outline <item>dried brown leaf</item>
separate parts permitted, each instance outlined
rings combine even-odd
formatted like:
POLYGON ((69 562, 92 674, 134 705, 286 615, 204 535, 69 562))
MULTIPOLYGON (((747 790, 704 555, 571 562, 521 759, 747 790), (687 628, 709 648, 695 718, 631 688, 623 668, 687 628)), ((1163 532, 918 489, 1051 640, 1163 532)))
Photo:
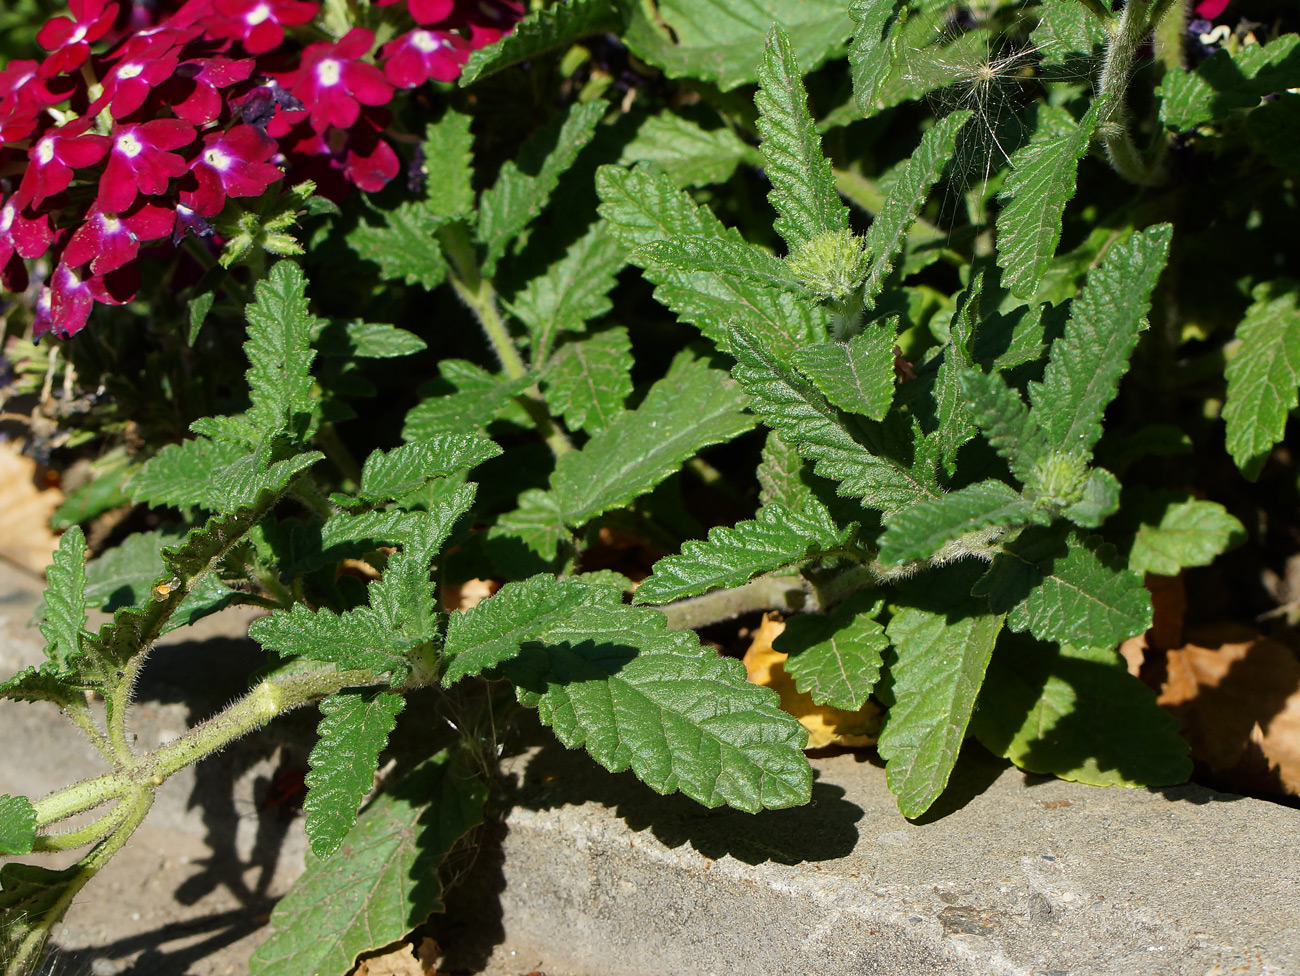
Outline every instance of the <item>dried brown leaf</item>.
POLYGON ((14 443, 0 443, 0 556, 36 573, 44 572, 57 545, 57 537, 49 528, 50 516, 63 500, 63 493, 56 487, 40 485, 35 462, 21 455, 14 443))

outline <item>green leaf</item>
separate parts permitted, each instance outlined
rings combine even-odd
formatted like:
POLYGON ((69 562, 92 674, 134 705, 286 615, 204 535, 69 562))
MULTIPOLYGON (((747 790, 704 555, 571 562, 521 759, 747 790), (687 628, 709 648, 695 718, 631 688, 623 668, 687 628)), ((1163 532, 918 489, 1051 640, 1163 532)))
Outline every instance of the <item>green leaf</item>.
POLYGON ((897 795, 899 811, 910 818, 924 813, 945 788, 959 753, 1003 619, 964 595, 969 589, 970 567, 962 567, 939 578, 926 577, 930 598, 896 610, 886 630, 895 652, 889 667, 893 700, 878 742, 879 753, 887 760, 886 773, 888 788, 897 795))
POLYGON ((391 792, 383 794, 370 805, 345 838, 338 856, 323 860, 309 852, 304 873, 271 914, 272 933, 250 960, 250 976, 303 976, 307 974, 342 974, 352 969, 359 953, 399 940, 443 905, 437 868, 456 842, 482 820, 488 790, 464 754, 442 751, 407 775, 391 792))
POLYGON ((1043 66, 1070 66, 1072 62, 1091 64, 1099 50, 1104 47, 1109 38, 1105 25, 1078 0, 1044 0, 1037 13, 1040 20, 1030 35, 1030 46, 1040 53, 1043 66))
MULTIPOLYGON (((701 332, 721 349, 728 350, 728 329, 737 324, 778 348, 794 348, 826 338, 829 316, 825 310, 785 289, 778 289, 706 271, 684 271, 674 266, 658 265, 646 269, 645 277, 656 285, 655 298, 701 332)), ((719 239, 739 248, 749 248, 736 230, 725 228, 707 207, 697 206, 688 194, 678 189, 665 174, 640 167, 631 171, 604 165, 597 170, 596 181, 601 201, 600 212, 621 244, 633 253, 653 242, 681 237, 719 239)))
POLYGON ((1145 520, 1138 530, 1129 555, 1128 569, 1138 573, 1152 573, 1169 576, 1176 575, 1181 568, 1210 565, 1217 556, 1245 541, 1245 527, 1218 503, 1190 498, 1172 500, 1166 505, 1157 522, 1145 520))
MULTIPOLYGON (((142 607, 153 599, 152 586, 167 573, 161 549, 182 544, 184 536, 156 530, 129 534, 121 544, 87 564, 87 584, 85 596, 87 605, 111 613, 122 607, 142 607)), ((188 625, 229 605, 237 594, 214 574, 210 573, 192 587, 173 615, 162 627, 160 634, 188 625)))
POLYGON ((428 536, 437 537, 440 542, 450 534, 456 522, 472 506, 477 488, 470 483, 457 487, 426 512, 412 511, 374 511, 355 514, 337 514, 327 519, 321 530, 321 542, 325 550, 350 543, 366 543, 370 549, 377 544, 398 544, 405 548, 413 547, 417 541, 428 536))
POLYGON ((1235 331, 1241 346, 1226 367, 1227 390, 1223 412, 1226 428, 1226 446, 1237 465, 1250 480, 1257 478, 1272 447, 1282 439, 1288 414, 1297 404, 1297 391, 1300 385, 1300 285, 1283 279, 1257 285, 1252 294, 1253 302, 1235 331))
POLYGON ((195 345, 201 328, 215 301, 215 291, 206 291, 197 295, 188 302, 189 330, 187 336, 187 343, 191 348, 195 345))
POLYGON ((912 9, 908 0, 852 0, 848 12, 856 25, 849 51, 849 57, 854 95, 859 112, 866 119, 885 106, 879 96, 883 87, 893 73, 902 56, 904 46, 897 30, 907 19, 912 9))
POLYGON ((773 571, 819 557, 822 553, 843 547, 854 533, 854 528, 839 529, 824 510, 803 514, 774 503, 760 508, 753 519, 739 522, 733 527, 718 526, 709 531, 707 541, 686 541, 679 555, 666 557, 655 562, 652 574, 637 588, 636 603, 661 604, 714 589, 741 585, 759 573, 773 571))
POLYGON ((396 693, 367 691, 334 694, 320 701, 321 720, 318 726, 318 739, 309 756, 310 770, 306 777, 307 792, 304 804, 307 832, 313 854, 325 859, 336 851, 357 820, 357 811, 364 797, 371 792, 379 754, 386 744, 406 700, 396 693))
POLYGON ((966 370, 960 375, 961 383, 972 418, 993 447, 1009 464, 1016 477, 1027 484, 1035 480, 1035 468, 1052 454, 1045 434, 1017 391, 1008 386, 999 373, 985 374, 975 370, 966 370))
POLYGON ((974 592, 987 596, 994 613, 1006 613, 1008 626, 1017 631, 1029 630, 1036 638, 1094 646, 1114 646, 1151 626, 1151 602, 1139 575, 1117 566, 1114 548, 1100 539, 1058 526, 1046 529, 1032 526, 1003 548, 974 592))
POLYGON ((327 323, 320 323, 313 335, 313 341, 319 353, 324 357, 347 359, 360 358, 392 358, 410 355, 427 349, 427 343, 415 334, 388 324, 367 322, 359 320, 347 321, 335 318, 327 323))
POLYGON ((43 619, 39 629, 46 641, 45 656, 61 670, 66 670, 81 651, 81 640, 86 621, 86 571, 85 564, 86 546, 84 534, 79 526, 73 526, 64 533, 46 571, 47 585, 43 598, 43 619))
POLYGON ((268 465, 261 450, 247 455, 226 467, 214 472, 208 507, 216 509, 236 509, 255 506, 264 493, 281 494, 299 474, 325 456, 319 451, 301 453, 268 465))
POLYGON ((70 673, 59 672, 53 664, 47 662, 38 667, 31 667, 23 669, 4 682, 0 682, 0 699, 31 702, 48 701, 65 708, 77 700, 84 702, 83 688, 94 683, 81 676, 70 673))
POLYGON ((864 594, 856 594, 827 614, 800 614, 789 618, 783 631, 773 643, 773 650, 789 655, 784 664, 785 672, 795 679, 797 690, 810 695, 815 703, 853 711, 862 708, 878 680, 882 663, 882 652, 890 645, 882 626, 874 618, 882 605, 864 594))
POLYGON ((217 474, 245 456, 246 448, 239 444, 200 437, 167 446, 147 461, 127 484, 133 502, 159 506, 168 505, 183 507, 196 505, 213 511, 221 504, 214 496, 214 485, 217 474))
POLYGON ((1120 485, 1115 476, 1105 469, 1095 468, 1090 470, 1080 499, 1063 510, 1061 514, 1078 526, 1089 528, 1097 528, 1119 508, 1120 485))
POLYGON ((473 51, 459 78, 459 84, 464 87, 513 65, 571 45, 582 38, 595 34, 620 33, 625 21, 613 0, 566 0, 550 7, 534 10, 514 25, 510 32, 494 43, 473 51))
POLYGON ((427 177, 424 211, 426 218, 453 219, 472 214, 475 201, 473 186, 473 139, 469 129, 473 118, 448 107, 440 120, 428 125, 422 145, 424 168, 427 177))
POLYGON ((508 305, 510 312, 528 327, 532 364, 539 369, 549 359, 560 334, 564 332, 581 332, 587 323, 606 314, 613 307, 608 295, 617 282, 616 276, 625 264, 624 250, 610 233, 606 223, 598 221, 556 261, 540 275, 530 280, 508 305))
POLYGON ((305 294, 306 282, 299 267, 291 261, 280 261, 272 267, 267 277, 255 285, 256 301, 245 310, 249 325, 244 351, 251 365, 246 374, 252 405, 247 413, 248 420, 266 437, 286 429, 302 437, 315 406, 310 369, 315 353, 309 344, 317 320, 310 314, 305 294))
POLYGON ((548 364, 543 376, 545 400, 552 414, 561 415, 570 430, 584 430, 594 434, 608 427, 623 410, 623 404, 633 389, 630 373, 633 363, 630 340, 624 327, 614 327, 564 344, 548 364))
POLYGON ((638 58, 663 70, 669 78, 691 77, 714 83, 724 91, 756 81, 755 56, 772 22, 781 24, 790 37, 796 59, 809 73, 840 50, 853 29, 840 0, 765 0, 760 4, 737 5, 733 0, 660 0, 652 6, 624 0, 629 22, 621 38, 638 58))
POLYGON ((998 197, 1003 204, 997 215, 997 262, 1004 272, 1001 283, 1016 296, 1028 300, 1035 294, 1060 241, 1064 209, 1075 192, 1078 163, 1087 151, 1098 120, 1101 103, 1096 100, 1085 116, 1072 131, 1040 140, 1036 139, 1013 154, 1010 159, 1011 170, 998 197))
POLYGON ((1042 383, 1028 384, 1036 422, 1043 428, 1052 446, 1070 452, 1089 452, 1102 434, 1101 417, 1115 395, 1140 332, 1145 328, 1151 293, 1164 267, 1173 228, 1169 224, 1156 225, 1110 248, 1089 275, 1081 294, 1074 300, 1064 336, 1053 343, 1042 383))
POLYGON ((816 474, 838 481, 838 493, 863 499, 870 506, 889 513, 937 492, 932 473, 914 471, 889 450, 884 438, 884 429, 837 411, 813 386, 774 358, 757 340, 735 329, 730 344, 738 362, 733 372, 749 399, 752 408, 800 454, 814 462, 816 474))
POLYGON ((578 154, 592 137, 608 106, 602 99, 573 104, 564 118, 555 120, 529 139, 520 150, 518 161, 508 160, 502 166, 496 184, 481 195, 478 237, 487 249, 483 269, 484 274, 491 275, 506 250, 528 223, 543 211, 562 174, 571 167, 578 154))
POLYGON ((663 111, 646 117, 637 130, 636 136, 624 147, 618 163, 629 166, 641 162, 655 164, 677 187, 701 186, 726 182, 741 162, 752 161, 756 153, 728 127, 706 130, 693 121, 670 111, 663 111))
POLYGON ((873 305, 893 267, 894 259, 901 250, 907 233, 954 152, 958 135, 973 113, 964 110, 952 112, 926 131, 916 151, 899 168, 882 209, 876 215, 867 233, 864 248, 871 261, 863 286, 863 296, 869 307, 873 305))
POLYGON ((795 290, 797 286, 783 261, 749 244, 718 237, 679 237, 647 243, 632 255, 633 262, 650 270, 662 268, 675 269, 684 273, 702 272, 733 284, 735 291, 740 294, 750 284, 769 288, 795 290))
POLYGON ((398 499, 417 489, 430 479, 444 476, 475 466, 501 454, 501 449, 494 442, 474 434, 443 434, 387 451, 375 450, 366 460, 362 470, 361 483, 357 493, 359 499, 372 503, 398 499))
POLYGON ((25 796, 0 795, 0 855, 24 855, 31 852, 35 839, 36 813, 30 800, 25 796))
POLYGON ((528 489, 519 496, 517 509, 502 515, 488 532, 489 540, 502 555, 498 569, 504 576, 527 575, 551 566, 557 555, 560 545, 571 537, 565 525, 561 502, 554 493, 540 489, 528 489), (534 558, 523 557, 516 549, 520 546, 534 558))
POLYGON ((1024 770, 1097 786, 1162 786, 1185 781, 1191 773, 1187 742, 1178 735, 1178 720, 1156 704, 1154 692, 1128 673, 1121 657, 1109 648, 1059 647, 1022 638, 1003 641, 996 650, 971 728, 984 746, 1024 770))
POLYGON ((403 675, 408 665, 405 654, 414 643, 404 635, 387 631, 383 621, 372 607, 363 606, 338 615, 326 608, 313 611, 297 603, 290 612, 278 611, 253 623, 248 635, 267 649, 283 656, 297 656, 314 661, 334 664, 343 669, 369 669, 378 674, 393 672, 403 675))
POLYGON ((373 224, 360 221, 346 236, 347 245, 362 259, 375 262, 382 278, 419 286, 431 291, 445 280, 448 268, 436 231, 446 220, 427 201, 405 201, 392 210, 371 212, 382 219, 382 224, 373 224))
POLYGON ((962 391, 962 374, 973 365, 970 348, 978 325, 984 275, 983 268, 973 271, 969 285, 958 299, 958 306, 949 322, 949 340, 942 350, 932 392, 937 426, 929 435, 940 461, 949 475, 954 475, 957 450, 975 436, 976 430, 969 417, 970 410, 962 391))
POLYGON ((579 450, 561 455, 551 478, 551 491, 557 496, 566 524, 576 527, 647 492, 680 469, 682 463, 707 446, 728 441, 752 427, 754 419, 743 412, 743 399, 735 383, 723 372, 711 368, 704 362, 684 353, 675 360, 667 375, 653 385, 638 409, 623 412, 579 450))
POLYGON ((123 449, 106 454, 91 465, 89 481, 66 493, 64 500, 50 517, 50 527, 56 531, 66 529, 75 524, 83 524, 110 510, 130 504, 130 498, 126 491, 126 484, 139 466, 123 449))
POLYGON ((754 101, 759 111, 758 128, 762 137, 761 148, 766 163, 765 171, 772 185, 768 198, 778 215, 774 227, 793 253, 815 238, 848 230, 848 209, 839 198, 830 160, 823 155, 820 139, 807 106, 807 95, 787 33, 777 24, 768 32, 764 56, 758 71, 759 88, 754 101))
POLYGON ((940 553, 942 559, 964 556, 971 546, 983 552, 1003 527, 1024 524, 1046 524, 1049 520, 1047 513, 1035 506, 1012 488, 1001 481, 987 480, 935 498, 921 501, 896 513, 888 519, 886 530, 880 541, 880 561, 886 564, 896 564, 940 553), (952 553, 942 552, 948 544, 960 540, 966 545, 954 547, 952 553))
POLYGON ((425 398, 407 413, 402 432, 403 441, 422 442, 441 436, 461 435, 470 430, 485 433, 487 425, 512 406, 512 398, 530 383, 526 377, 513 380, 495 376, 473 363, 465 360, 445 359, 438 364, 443 386, 451 388, 449 393, 425 398))
POLYGON ((891 316, 884 320, 872 323, 847 342, 830 342, 814 344, 794 351, 791 362, 810 380, 832 405, 849 412, 862 414, 874 420, 882 420, 892 404, 895 388, 895 362, 894 345, 897 334, 897 316, 891 316))
POLYGON ((1184 132, 1210 121, 1226 117, 1233 110, 1254 108, 1265 95, 1300 86, 1300 36, 1287 32, 1265 45, 1251 44, 1241 46, 1234 55, 1225 49, 1218 50, 1192 70, 1173 70, 1166 73, 1157 93, 1162 99, 1160 110, 1161 119, 1173 130, 1184 132))
POLYGON ((658 611, 622 605, 620 588, 576 577, 560 581, 542 576, 516 585, 500 607, 492 608, 508 587, 463 614, 452 616, 446 647, 457 652, 445 683, 494 665, 518 687, 520 702, 534 708, 567 748, 585 747, 596 761, 614 773, 630 767, 639 778, 661 794, 679 790, 707 807, 725 804, 746 811, 793 806, 807 801, 811 784, 810 770, 801 752, 807 735, 795 719, 780 710, 774 692, 747 682, 740 662, 720 659, 691 633, 667 630, 665 618, 658 611))
POLYGON ((495 594, 471 608, 451 615, 443 650, 444 659, 450 662, 443 674, 442 683, 445 688, 467 676, 475 676, 516 656, 524 643, 542 639, 553 630, 561 627, 580 607, 595 603, 608 603, 608 595, 603 588, 593 586, 582 576, 558 580, 547 574, 541 574, 524 581, 507 583, 495 594))
POLYGON ((762 505, 778 504, 795 512, 808 515, 825 509, 813 490, 807 462, 794 448, 785 443, 775 431, 770 431, 766 440, 761 459, 756 475, 760 486, 759 500, 762 505))
POLYGON ((14 862, 0 866, 0 951, 0 962, 9 963, 20 949, 36 948, 38 958, 53 926, 60 921, 72 896, 88 881, 93 872, 79 864, 60 870, 51 870, 40 866, 14 862))

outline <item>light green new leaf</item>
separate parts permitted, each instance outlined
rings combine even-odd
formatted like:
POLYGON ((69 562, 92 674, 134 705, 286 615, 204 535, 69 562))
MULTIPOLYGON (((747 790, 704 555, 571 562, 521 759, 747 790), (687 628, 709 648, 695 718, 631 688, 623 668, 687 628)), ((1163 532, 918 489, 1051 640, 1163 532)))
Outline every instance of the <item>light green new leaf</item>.
POLYGON ((1181 568, 1209 565, 1217 556, 1245 540, 1244 526, 1218 503, 1190 498, 1168 503, 1157 522, 1145 521, 1139 528, 1129 555, 1129 569, 1138 573, 1152 573, 1169 576, 1176 575, 1181 568))
POLYGON ((502 166, 496 184, 481 195, 478 231, 479 239, 486 247, 483 272, 489 276, 494 272, 496 264, 526 225, 543 211, 560 178, 573 164, 578 154, 591 139, 608 106, 602 99, 573 104, 565 117, 553 121, 529 139, 520 150, 518 161, 509 160, 502 166))
POLYGON ((879 678, 883 651, 890 645, 884 629, 874 618, 881 606, 865 594, 856 594, 826 615, 802 614, 789 617, 784 630, 773 643, 773 650, 789 655, 783 665, 786 673, 795 679, 797 690, 810 695, 816 704, 854 711, 862 708, 879 678))
POLYGON ((16 795, 0 795, 0 855, 24 855, 31 852, 35 838, 36 814, 31 802, 26 796, 16 795))
POLYGON ((382 278, 419 286, 431 291, 445 280, 448 268, 436 231, 446 221, 428 201, 405 201, 392 210, 373 212, 382 219, 382 224, 370 224, 362 220, 345 236, 349 246, 361 259, 376 263, 382 278))
POLYGON ((620 326, 567 342, 562 346, 548 364, 543 376, 545 400, 552 413, 563 417, 570 430, 583 430, 594 434, 606 428, 623 410, 623 405, 633 388, 630 372, 633 364, 630 341, 626 329, 620 326))
POLYGON ((410 773, 393 790, 375 799, 345 838, 339 855, 324 861, 309 852, 304 873, 271 914, 272 933, 250 960, 250 976, 304 976, 308 974, 344 974, 354 967, 358 954, 399 940, 442 906, 438 866, 453 846, 468 830, 481 823, 487 788, 464 755, 442 751, 410 773))
POLYGON ((86 621, 86 571, 85 564, 86 546, 84 534, 79 526, 73 526, 64 533, 46 571, 47 585, 43 598, 43 618, 39 629, 46 641, 45 656, 61 670, 66 670, 81 651, 81 639, 86 621))
POLYGON ((1013 473, 1024 483, 1030 483, 1035 477, 1035 468, 1051 454, 1046 435, 1016 390, 1008 386, 999 373, 985 374, 976 370, 967 370, 961 374, 961 383, 972 418, 993 447, 1009 464, 1013 473))
POLYGON ((1008 626, 1015 631, 1030 631, 1037 639, 1091 646, 1114 646, 1150 627, 1152 609, 1149 595, 1137 573, 1116 566, 1115 549, 1095 536, 1086 536, 1076 530, 1058 526, 1050 528, 1029 527, 1017 538, 1003 547, 974 592, 988 596, 992 610, 1006 613, 1008 626))
POLYGON ((778 23, 768 33, 764 56, 758 71, 759 89, 754 100, 760 114, 757 125, 762 138, 761 149, 766 162, 765 171, 772 185, 767 198, 779 215, 773 226, 793 253, 817 237, 841 232, 848 229, 848 210, 837 194, 831 162, 823 154, 820 140, 807 105, 807 96, 789 38, 778 23))
POLYGON ((756 81, 756 54, 772 23, 780 23, 789 36, 794 55, 808 73, 839 52, 852 31, 842 0, 750 0, 660 0, 652 5, 628 0, 620 0, 629 20, 621 38, 638 58, 663 70, 669 78, 695 78, 714 83, 724 91, 756 81))
POLYGON ((1210 121, 1226 117, 1233 110, 1254 108, 1265 95, 1300 86, 1300 35, 1285 33, 1265 45, 1251 44, 1241 46, 1234 55, 1225 49, 1218 50, 1192 70, 1174 70, 1166 73, 1157 93, 1162 99, 1160 110, 1161 119, 1171 128, 1182 133, 1210 121))
MULTIPOLYGON (((779 349, 794 348, 826 338, 829 315, 823 308, 784 289, 773 288, 732 277, 704 271, 684 271, 673 266, 657 265, 646 268, 645 277, 656 285, 655 298, 676 313, 682 321, 695 326, 721 349, 728 350, 728 329, 738 325, 779 349)), ((730 247, 746 249, 750 247, 735 229, 725 228, 707 207, 698 206, 663 173, 640 167, 630 170, 604 165, 597 171, 596 184, 601 199, 600 212, 624 247, 635 253, 650 243, 683 237, 725 240, 730 247)))
POLYGON ((310 769, 306 777, 307 794, 304 801, 305 827, 312 851, 318 858, 326 858, 335 852, 356 822, 358 809, 365 796, 371 792, 379 753, 385 745, 406 700, 393 692, 341 692, 327 697, 319 705, 322 717, 317 729, 318 739, 309 756, 310 769))
POLYGON ((270 436, 284 428, 300 437, 306 433, 305 422, 315 408, 310 367, 315 355, 310 344, 317 320, 309 311, 305 294, 306 282, 300 269, 294 262, 285 260, 274 265, 267 277, 255 284, 256 301, 247 307, 248 335, 244 351, 251 365, 246 374, 252 405, 247 413, 248 418, 263 436, 270 436))
POLYGON ((1151 294, 1164 267, 1173 230, 1169 224, 1155 225, 1110 248, 1097 266, 1090 272, 1081 294, 1074 300, 1064 336, 1053 343, 1042 383, 1029 383, 1034 418, 1047 435, 1050 446, 1071 452, 1089 452, 1102 434, 1102 414, 1115 395, 1141 330, 1145 329, 1151 294))
POLYGON ((1178 719, 1157 705, 1153 691, 1127 672, 1123 659, 1112 649, 1045 644, 1022 638, 1002 641, 996 651, 971 729, 984 746, 1024 770, 1097 786, 1152 787, 1184 782, 1192 771, 1187 742, 1178 734, 1178 719))
POLYGON ((389 630, 378 613, 366 605, 338 615, 325 608, 313 611, 297 603, 290 612, 279 611, 255 621, 250 628, 249 635, 267 649, 283 656, 298 656, 309 660, 333 664, 345 669, 369 669, 378 674, 392 672, 404 676, 408 663, 405 653, 414 643, 405 635, 389 630))
MULTIPOLYGON (((1050 516, 1002 481, 987 480, 935 498, 921 501, 892 515, 880 540, 880 559, 882 563, 893 564, 928 557, 943 550, 948 544, 974 533, 980 534, 969 543, 981 548, 990 541, 989 528, 1028 524, 1047 524, 1050 516)), ((949 557, 960 557, 965 551, 954 549, 949 557)))
POLYGON ((997 216, 997 263, 1003 269, 1002 284, 1016 296, 1027 300, 1033 297, 1060 241, 1064 209, 1075 192, 1078 164, 1090 145, 1101 103, 1096 101, 1072 132, 1032 141, 1010 157, 1011 169, 999 198, 1003 205, 997 216))
POLYGON ((463 217, 472 213, 475 200, 473 186, 473 138, 470 132, 472 117, 447 108, 440 120, 427 126, 422 146, 424 170, 426 175, 425 199, 422 211, 426 220, 454 219, 463 217))
POLYGON ((755 419, 743 412, 743 398, 737 385, 724 373, 684 353, 675 360, 667 375, 653 385, 638 409, 623 412, 579 450, 561 455, 551 478, 551 490, 559 500, 566 524, 576 527, 647 492, 681 468, 682 463, 707 446, 728 441, 752 427, 755 419))
POLYGON ((854 95, 859 112, 863 118, 871 117, 883 106, 879 93, 894 71, 903 51, 900 35, 896 31, 908 17, 911 7, 907 0, 852 0, 848 12, 855 24, 849 55, 854 95))
POLYGON ((897 176, 889 191, 884 206, 875 217, 867 232, 864 250, 871 261, 863 286, 863 297, 868 306, 873 305, 893 267, 894 260, 902 248, 906 235, 954 152, 958 135, 973 113, 964 110, 951 113, 927 130, 915 152, 897 168, 897 176))
POLYGON ((614 0, 566 0, 552 6, 534 10, 514 25, 510 32, 494 43, 472 52, 459 78, 459 84, 464 87, 513 65, 549 52, 566 48, 582 38, 595 34, 620 33, 625 22, 614 0))
POLYGON ((886 441, 886 428, 844 414, 831 405, 812 385, 773 357, 758 341, 739 330, 732 331, 731 346, 738 363, 733 370, 753 408, 784 442, 815 463, 816 474, 839 482, 837 490, 843 495, 861 498, 868 505, 889 513, 922 498, 938 495, 932 470, 913 470, 886 441))
POLYGON ((1114 475, 1102 468, 1094 468, 1089 471, 1079 500, 1062 510, 1060 514, 1078 526, 1086 528, 1097 528, 1119 508, 1120 485, 1114 475))
POLYGON ((635 138, 624 147, 618 163, 628 166, 643 162, 654 164, 678 187, 700 186, 726 182, 741 162, 752 162, 758 154, 728 127, 706 130, 693 121, 670 111, 663 111, 647 117, 638 128, 635 138))
POLYGON ((540 368, 548 361, 561 332, 581 332, 587 323, 606 314, 613 307, 608 295, 616 283, 616 276, 625 264, 624 250, 611 235, 606 223, 598 221, 556 261, 541 274, 528 282, 508 304, 509 309, 529 330, 531 361, 535 368, 540 368))
POLYGON ((1297 405, 1297 391, 1300 385, 1300 286, 1284 279, 1257 285, 1252 294, 1253 302, 1235 331, 1240 346, 1226 368, 1227 390, 1223 414, 1226 426, 1226 446, 1238 466, 1251 481, 1258 477, 1271 448, 1282 439, 1288 414, 1297 405))
POLYGON ((370 502, 381 502, 400 498, 418 488, 430 479, 473 467, 501 454, 501 449, 494 442, 473 434, 442 434, 388 451, 377 450, 371 453, 364 464, 357 498, 370 502))
POLYGON ((495 376, 468 360, 446 359, 437 364, 444 383, 455 392, 425 398, 407 413, 402 432, 403 440, 410 442, 423 442, 440 436, 459 435, 471 430, 484 433, 488 424, 512 408, 512 398, 529 384, 529 379, 525 377, 513 380, 495 376))
POLYGON ((991 614, 968 596, 970 570, 964 566, 941 577, 927 577, 925 581, 933 591, 941 589, 944 595, 925 600, 921 605, 899 607, 886 629, 895 653, 889 667, 893 700, 877 745, 886 762, 887 786, 898 798, 899 811, 910 818, 924 813, 945 789, 958 755, 1003 621, 1000 614, 991 614))
POLYGON ((828 342, 815 344, 796 350, 791 357, 794 364, 817 388, 832 405, 849 412, 862 414, 874 420, 882 420, 892 404, 895 388, 895 362, 894 345, 897 334, 897 316, 891 316, 883 321, 870 324, 863 331, 846 342, 828 342))
POLYGON ((681 554, 657 560, 651 575, 637 588, 636 603, 660 604, 723 587, 738 586, 756 575, 818 558, 821 554, 844 546, 855 530, 838 528, 823 508, 803 514, 774 503, 760 508, 753 519, 739 522, 733 527, 718 526, 709 531, 707 541, 689 541, 683 544, 681 554))

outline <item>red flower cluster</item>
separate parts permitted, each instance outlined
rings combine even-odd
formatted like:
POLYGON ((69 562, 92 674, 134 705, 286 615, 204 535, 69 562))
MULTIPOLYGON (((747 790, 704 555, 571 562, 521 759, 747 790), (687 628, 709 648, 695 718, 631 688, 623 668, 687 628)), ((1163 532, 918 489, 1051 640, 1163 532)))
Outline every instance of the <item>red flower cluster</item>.
POLYGON ((338 200, 353 187, 376 192, 399 172, 399 160, 384 135, 393 118, 388 108, 397 90, 458 77, 470 50, 494 42, 523 14, 518 0, 399 0, 373 0, 410 28, 376 52, 373 32, 357 27, 338 40, 299 44, 295 36, 310 37, 320 4, 312 0, 173 0, 171 4, 131 0, 124 10, 116 0, 69 0, 69 15, 52 18, 36 37, 48 54, 43 61, 13 61, 0 70, 0 284, 14 292, 29 287, 28 261, 52 268, 38 293, 36 332, 68 336, 83 328, 94 303, 121 304, 133 298, 141 282, 135 262, 142 244, 170 239, 173 248, 188 234, 211 237, 209 222, 230 198, 258 196, 283 177, 315 180, 321 193, 338 200))

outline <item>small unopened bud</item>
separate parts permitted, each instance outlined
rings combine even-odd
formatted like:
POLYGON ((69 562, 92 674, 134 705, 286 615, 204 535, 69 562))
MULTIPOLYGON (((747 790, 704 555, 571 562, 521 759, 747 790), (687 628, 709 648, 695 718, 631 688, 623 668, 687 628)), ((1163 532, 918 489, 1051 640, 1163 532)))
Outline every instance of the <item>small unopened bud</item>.
POLYGON ((786 258, 788 270, 798 282, 822 298, 842 299, 858 288, 867 274, 868 260, 862 249, 862 240, 848 230, 825 232, 811 239, 786 258))
POLYGON ((1041 500, 1055 506, 1065 507, 1081 500, 1088 476, 1087 460, 1078 454, 1054 451, 1036 466, 1032 488, 1041 500))

